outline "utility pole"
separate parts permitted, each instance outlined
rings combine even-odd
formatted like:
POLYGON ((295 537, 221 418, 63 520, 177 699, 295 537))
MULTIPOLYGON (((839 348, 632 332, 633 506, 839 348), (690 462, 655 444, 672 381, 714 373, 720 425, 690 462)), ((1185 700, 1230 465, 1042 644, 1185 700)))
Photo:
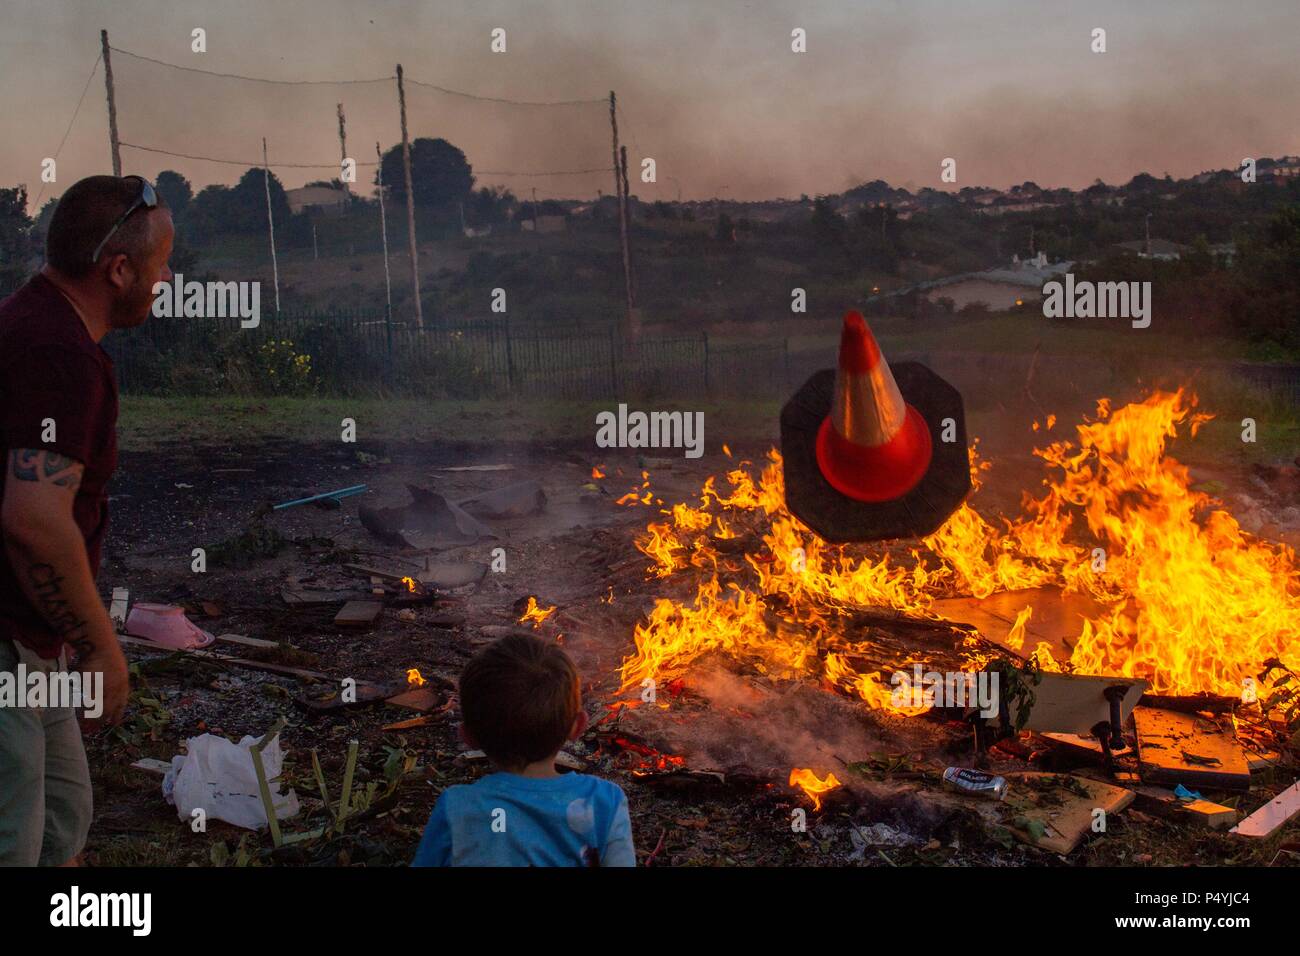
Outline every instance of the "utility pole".
POLYGON ((102 58, 104 63, 108 110, 109 127, 113 176, 121 177, 120 141, 118 133, 114 83, 111 62, 110 48, 106 29, 101 31, 101 42, 102 58))
POLYGON ((278 265, 274 240, 274 225, 270 191, 269 187, 270 175, 267 150, 267 143, 264 136, 263 141, 264 169, 264 180, 267 208, 271 256, 273 268, 273 277, 275 293, 276 313, 279 314, 281 307, 278 280, 278 265))
POLYGON ((634 321, 634 301, 631 275, 630 252, 628 236, 628 225, 626 217, 626 206, 623 200, 623 176, 621 172, 619 143, 616 113, 616 101, 615 92, 611 90, 609 98, 613 145, 612 151, 614 172, 618 205, 622 254, 624 267, 627 315, 625 320, 630 331, 634 321))
POLYGON ((397 75, 402 141, 402 151, 405 186, 412 283, 417 325, 422 331, 424 325, 420 295, 418 261, 412 174, 411 167, 411 153, 408 132, 402 67, 400 62, 397 66, 397 75))
POLYGON ((337 104, 338 131, 339 135, 341 152, 340 179, 343 189, 346 194, 350 194, 350 189, 347 180, 342 178, 342 171, 347 159, 345 124, 345 119, 342 102, 337 104))
POLYGON ((377 175, 379 204, 381 216, 381 231, 386 287, 386 319, 385 324, 388 355, 391 370, 392 344, 391 319, 392 315, 391 294, 391 277, 389 265, 383 180, 382 175, 382 155, 380 143, 376 141, 376 153, 378 161, 378 171, 377 175))
MULTIPOLYGON (((620 160, 622 191, 622 209, 624 222, 628 224, 630 231, 630 191, 627 164, 627 150, 624 144, 620 149, 620 160)), ((630 300, 635 310, 635 272, 631 254, 629 236, 625 233, 624 243, 626 247, 628 282, 630 293, 630 300)), ((639 334, 637 318, 633 311, 634 336, 639 334)))

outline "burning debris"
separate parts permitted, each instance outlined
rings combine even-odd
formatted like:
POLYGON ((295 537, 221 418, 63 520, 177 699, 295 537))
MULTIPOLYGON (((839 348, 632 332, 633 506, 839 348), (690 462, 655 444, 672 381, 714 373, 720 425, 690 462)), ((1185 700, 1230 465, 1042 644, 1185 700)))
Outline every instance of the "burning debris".
POLYGON ((799 787, 809 798, 812 802, 814 811, 819 811, 822 806, 822 795, 842 785, 833 773, 828 773, 823 780, 813 770, 796 768, 791 770, 788 781, 790 787, 799 787))
MULTIPOLYGON (((1195 412, 1196 400, 1179 389, 1112 411, 1108 400, 1098 401, 1096 417, 1077 426, 1075 440, 1061 439, 1035 452, 1048 471, 1042 496, 1024 495, 1022 515, 991 523, 964 502, 941 528, 905 550, 829 544, 808 530, 786 507, 781 455, 774 451, 756 480, 744 463, 726 476, 730 491, 720 491, 715 477, 704 482, 698 505, 675 504, 649 525, 636 545, 652 562, 648 572, 671 588, 694 579, 694 594, 682 600, 662 596, 634 634, 636 649, 621 667, 624 688, 682 675, 702 654, 717 650, 776 674, 813 676, 889 710, 888 672, 865 670, 854 661, 873 658, 871 642, 854 640, 846 621, 859 609, 890 609, 915 620, 943 625, 931 607, 938 598, 962 592, 981 597, 1012 589, 1051 587, 1087 595, 1100 606, 1097 617, 1083 621, 1068 660, 1058 660, 1041 645, 1029 653, 1043 670, 1146 678, 1158 694, 1240 693, 1268 659, 1293 667, 1300 665, 1300 571, 1291 548, 1251 537, 1209 495, 1192 490, 1186 468, 1165 453, 1169 440, 1197 430, 1210 416, 1195 412), (737 555, 724 543, 739 536, 754 542, 754 549, 737 555)), ((982 668, 998 654, 967 631, 952 643, 966 670, 982 668)), ((971 479, 976 488, 990 465, 971 454, 971 479)), ((1016 630, 1006 643, 1017 651, 1016 630)))

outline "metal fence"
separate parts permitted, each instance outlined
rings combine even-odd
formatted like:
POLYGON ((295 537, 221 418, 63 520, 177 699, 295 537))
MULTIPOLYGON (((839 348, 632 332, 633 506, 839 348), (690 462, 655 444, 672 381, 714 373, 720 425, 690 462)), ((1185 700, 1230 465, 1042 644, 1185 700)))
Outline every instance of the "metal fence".
POLYGON ((387 322, 381 313, 275 314, 253 328, 241 328, 238 319, 178 319, 154 317, 138 328, 114 333, 104 343, 115 363, 122 392, 140 394, 250 394, 267 393, 344 395, 374 393, 464 397, 510 394, 527 397, 578 400, 665 396, 778 398, 788 389, 788 341, 719 346, 704 333, 625 339, 617 326, 520 326, 505 319, 464 322, 387 322))
MULTIPOLYGON (((427 322, 422 328, 407 320, 387 321, 383 313, 338 311, 326 313, 280 313, 264 317, 256 328, 242 329, 238 319, 152 318, 138 328, 115 332, 103 343, 116 363, 121 391, 130 394, 306 394, 333 395, 382 394, 472 398, 509 394, 538 399, 595 400, 665 397, 773 400, 785 398, 815 370, 833 366, 837 339, 806 341, 793 353, 788 339, 720 343, 705 333, 648 336, 628 342, 617 326, 517 324, 503 317, 487 320, 427 322)), ((1028 384, 1091 394, 1098 388, 1204 381, 1244 386, 1300 409, 1300 366, 1238 362, 1174 361, 1142 356, 1112 358, 953 351, 914 353, 891 351, 891 361, 920 360, 973 396, 1028 384)))

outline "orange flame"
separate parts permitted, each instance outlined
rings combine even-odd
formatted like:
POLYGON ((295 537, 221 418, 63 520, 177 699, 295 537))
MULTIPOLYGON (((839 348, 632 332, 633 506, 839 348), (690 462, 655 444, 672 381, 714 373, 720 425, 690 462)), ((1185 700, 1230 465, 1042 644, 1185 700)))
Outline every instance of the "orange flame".
MULTIPOLYGON (((880 607, 933 619, 932 601, 953 592, 983 597, 1002 591, 1047 586, 1087 594, 1102 608, 1093 620, 1083 622, 1069 661, 1056 661, 1042 644, 1029 655, 1047 669, 1147 678, 1157 693, 1240 693, 1242 681, 1273 656, 1295 670, 1300 662, 1300 567, 1291 548, 1252 537, 1207 495, 1191 490, 1187 469, 1165 453, 1168 440, 1195 433, 1210 416, 1195 412, 1196 399, 1180 389, 1116 409, 1104 398, 1097 403, 1096 418, 1075 426, 1073 440, 1064 437, 1035 452, 1047 471, 1039 498, 1026 493, 1018 516, 989 521, 966 502, 940 528, 901 556, 878 547, 830 545, 814 535, 785 509, 780 454, 773 450, 757 478, 742 464, 724 477, 731 491, 720 493, 716 477, 705 480, 698 505, 676 504, 649 525, 636 545, 652 562, 649 573, 668 584, 689 573, 697 578, 691 600, 661 597, 634 635, 636 650, 621 666, 622 686, 681 676, 696 658, 713 650, 728 653, 774 675, 821 674, 835 687, 861 697, 868 705, 904 715, 923 712, 912 706, 894 706, 884 673, 861 673, 852 665, 867 647, 847 639, 837 616, 860 607, 880 607), (762 541, 741 557, 719 551, 719 542, 744 533, 762 541)), ((1007 643, 1022 648, 1033 606, 1023 608, 1007 643)), ((990 465, 971 450, 971 471, 976 490, 990 465)), ((983 666, 985 659, 966 647, 968 669, 983 666)))
POLYGON ((521 623, 532 620, 535 629, 552 614, 557 610, 557 606, 542 607, 538 603, 535 596, 529 596, 527 605, 524 612, 517 622, 521 623))
POLYGON ((414 593, 417 592, 417 583, 412 577, 401 577, 401 583, 405 585, 410 593, 414 593))
POLYGON ((597 466, 593 466, 591 472, 591 478, 594 480, 605 478, 606 474, 597 466))
POLYGON ((407 676, 408 686, 417 687, 425 685, 427 681, 421 674, 419 670, 415 668, 410 668, 407 672, 407 676))
POLYGON ((814 811, 820 811, 822 804, 821 795, 841 786, 841 782, 832 773, 828 773, 824 780, 819 778, 813 770, 796 768, 791 770, 788 785, 792 787, 799 786, 812 801, 814 811))

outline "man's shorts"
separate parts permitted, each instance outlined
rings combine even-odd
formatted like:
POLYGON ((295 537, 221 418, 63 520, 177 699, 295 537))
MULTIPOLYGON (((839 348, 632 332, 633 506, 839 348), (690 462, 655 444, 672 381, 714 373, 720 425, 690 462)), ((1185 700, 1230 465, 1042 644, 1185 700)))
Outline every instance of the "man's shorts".
MULTIPOLYGON (((62 865, 82 853, 92 817, 92 787, 80 729, 74 708, 33 708, 0 705, 0 866, 62 865)), ((0 637, 0 671, 15 674, 21 659, 30 673, 37 666, 48 670, 62 666, 62 662, 44 660, 0 637)))

